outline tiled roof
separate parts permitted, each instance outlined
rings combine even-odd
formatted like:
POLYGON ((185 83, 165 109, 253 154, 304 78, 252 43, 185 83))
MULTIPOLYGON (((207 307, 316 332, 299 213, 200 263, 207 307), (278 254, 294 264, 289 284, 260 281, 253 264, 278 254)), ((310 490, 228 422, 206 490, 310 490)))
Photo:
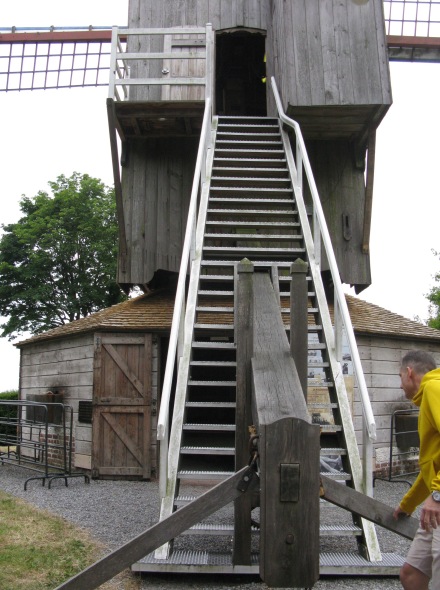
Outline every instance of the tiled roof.
MULTIPOLYGON (((140 296, 97 312, 87 317, 56 328, 17 343, 18 347, 45 340, 77 335, 93 331, 169 331, 171 326, 174 301, 174 293, 167 290, 161 290, 156 292, 140 296)), ((346 295, 347 302, 355 333, 362 334, 380 335, 392 337, 431 340, 440 340, 440 330, 436 330, 353 296, 346 295)), ((215 316, 211 315, 205 318, 201 317, 200 320, 212 323, 232 323, 232 314, 219 314, 215 316)), ((220 302, 211 298, 209 302, 204 299, 204 305, 226 305, 224 299, 220 302)))
POLYGON ((74 336, 92 331, 107 330, 121 331, 125 330, 130 331, 149 331, 169 330, 171 326, 175 293, 168 291, 162 290, 150 294, 142 295, 99 311, 88 316, 42 333, 17 343, 17 347, 45 340, 69 336, 74 336))
POLYGON ((365 334, 379 334, 393 337, 423 339, 440 341, 440 331, 426 326, 418 322, 411 320, 354 296, 346 295, 347 304, 355 332, 365 334))

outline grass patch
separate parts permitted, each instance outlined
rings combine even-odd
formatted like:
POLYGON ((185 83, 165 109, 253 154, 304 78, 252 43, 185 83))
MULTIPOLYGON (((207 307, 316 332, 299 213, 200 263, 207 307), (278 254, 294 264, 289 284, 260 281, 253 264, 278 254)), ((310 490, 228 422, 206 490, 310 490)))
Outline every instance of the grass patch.
MULTIPOLYGON (((52 590, 62 583, 100 558, 104 552, 104 547, 92 539, 87 532, 74 526, 63 519, 37 509, 25 502, 0 491, 0 588, 4 590, 52 590)), ((118 584, 127 590, 134 590, 139 587, 138 580, 128 571, 100 587, 110 590, 118 584)))

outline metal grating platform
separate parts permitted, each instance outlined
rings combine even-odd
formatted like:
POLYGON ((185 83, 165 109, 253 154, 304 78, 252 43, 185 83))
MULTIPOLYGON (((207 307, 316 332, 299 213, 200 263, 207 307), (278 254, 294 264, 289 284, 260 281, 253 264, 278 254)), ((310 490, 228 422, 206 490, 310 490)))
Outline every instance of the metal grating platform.
MULTIPOLYGON (((137 572, 200 573, 247 574, 259 575, 258 554, 251 554, 251 566, 232 566, 231 555, 223 553, 213 553, 205 551, 175 551, 168 560, 157 560, 153 552, 132 566, 132 570, 137 572)), ((403 557, 393 553, 382 553, 382 562, 369 562, 358 554, 349 552, 343 553, 328 552, 320 554, 320 575, 328 575, 389 576, 397 576, 404 561, 403 557)))

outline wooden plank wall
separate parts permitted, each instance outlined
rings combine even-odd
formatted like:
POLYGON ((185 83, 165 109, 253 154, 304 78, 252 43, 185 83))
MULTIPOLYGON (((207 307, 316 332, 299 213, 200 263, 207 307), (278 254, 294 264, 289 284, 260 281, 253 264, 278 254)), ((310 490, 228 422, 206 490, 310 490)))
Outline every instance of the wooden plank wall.
POLYGON ((93 393, 93 361, 94 351, 92 334, 72 338, 49 340, 23 347, 21 353, 20 378, 20 394, 22 399, 26 399, 27 394, 40 394, 45 393, 49 390, 58 390, 64 392, 64 403, 72 406, 74 415, 75 458, 74 466, 89 469, 90 465, 92 432, 92 424, 78 424, 78 400, 91 400, 93 393))
POLYGON ((383 15, 382 0, 373 0, 361 5, 350 0, 331 0, 324 2, 316 0, 292 0, 288 2, 281 0, 270 0, 271 19, 268 19, 268 70, 274 74, 286 103, 303 106, 334 105, 391 105, 391 90, 383 15))
POLYGON ((205 26, 209 21, 215 30, 227 29, 240 26, 258 29, 266 29, 266 0, 168 0, 164 2, 157 2, 157 0, 130 0, 128 22, 130 28, 140 27, 147 28, 182 26, 186 25, 205 26))
MULTIPOLYGON (((90 333, 73 338, 66 338, 50 340, 21 347, 20 376, 20 399, 26 399, 27 394, 41 394, 54 389, 62 390, 64 394, 64 402, 73 408, 75 448, 74 466, 78 468, 91 469, 92 437, 92 424, 78 423, 78 401, 83 400, 93 401, 94 334, 90 333)), ((159 367, 157 338, 153 337, 152 348, 152 390, 151 395, 152 407, 157 410, 157 405, 159 381, 158 376, 159 367)), ((154 410, 151 422, 151 465, 153 470, 157 469, 157 416, 154 410)))
MULTIPOLYGON (((362 365, 377 427, 377 439, 374 445, 376 453, 380 450, 388 457, 389 447, 391 414, 396 410, 416 407, 407 401, 400 387, 399 369, 401 360, 406 352, 416 349, 424 349, 432 354, 440 367, 440 344, 424 342, 419 340, 385 338, 377 336, 356 335, 362 365)), ((354 397, 354 424, 358 443, 362 448, 362 411, 359 393, 355 386, 354 397)))
POLYGON ((165 139, 157 138, 130 142, 128 148, 129 165, 123 169, 122 180, 128 253, 125 271, 119 264, 117 281, 121 284, 131 284, 146 285, 158 268, 178 272, 181 258, 181 249, 184 238, 198 144, 197 138, 179 138, 165 139))
MULTIPOLYGON (((362 253, 363 224, 364 220, 365 190, 364 171, 354 166, 352 145, 347 141, 308 141, 307 147, 310 160, 330 234, 338 265, 342 282, 350 285, 367 286, 371 284, 370 255, 362 253)), ((326 261, 323 259, 322 269, 327 270, 326 261)))

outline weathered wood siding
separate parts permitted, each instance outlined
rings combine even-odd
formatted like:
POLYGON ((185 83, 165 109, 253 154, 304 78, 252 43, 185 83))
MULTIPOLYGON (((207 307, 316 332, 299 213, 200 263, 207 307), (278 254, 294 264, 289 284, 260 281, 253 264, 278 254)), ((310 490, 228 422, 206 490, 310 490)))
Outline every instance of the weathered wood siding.
POLYGON ((278 80, 286 103, 299 106, 362 105, 388 105, 392 102, 382 0, 372 0, 362 5, 349 0, 289 0, 270 0, 270 12, 268 36, 268 67, 278 80))
POLYGON ((266 29, 266 0, 168 0, 162 3, 155 0, 129 0, 128 27, 156 28, 188 25, 205 26, 209 21, 215 30, 227 29, 237 27, 244 27, 260 29, 266 29))
POLYGON ((128 255, 126 267, 119 264, 117 281, 123 285, 146 285, 157 269, 175 271, 179 270, 186 225, 198 144, 197 139, 165 138, 133 141, 128 146, 128 165, 122 169, 122 180, 128 255))
MULTIPOLYGON (((342 282, 351 285, 357 285, 359 291, 371 284, 370 255, 362 253, 362 246, 365 200, 365 190, 364 171, 356 167, 353 158, 353 150, 349 141, 308 141, 308 152, 310 160, 336 257, 342 282)), ((327 270, 326 261, 323 260, 322 269, 327 270)))
MULTIPOLYGON (((371 336, 357 335, 356 338, 359 349, 362 364, 376 422, 377 430, 377 439, 374 445, 375 451, 389 452, 391 415, 396 410, 414 407, 405 397, 403 390, 401 390, 399 372, 401 359, 409 350, 422 349, 432 353, 438 365, 440 365, 440 344, 423 342, 419 340, 383 338, 379 336, 371 336)), ((358 443, 362 447, 362 408, 358 391, 355 386, 354 397, 354 422, 358 443)))
POLYGON ((74 467, 90 469, 92 430, 92 424, 83 424, 78 422, 78 401, 83 400, 91 400, 93 393, 93 335, 84 335, 76 337, 42 342, 23 347, 21 351, 20 380, 20 397, 25 400, 28 394, 41 394, 56 390, 64 394, 63 402, 73 408, 73 420, 74 424, 73 433, 75 444, 74 467))

